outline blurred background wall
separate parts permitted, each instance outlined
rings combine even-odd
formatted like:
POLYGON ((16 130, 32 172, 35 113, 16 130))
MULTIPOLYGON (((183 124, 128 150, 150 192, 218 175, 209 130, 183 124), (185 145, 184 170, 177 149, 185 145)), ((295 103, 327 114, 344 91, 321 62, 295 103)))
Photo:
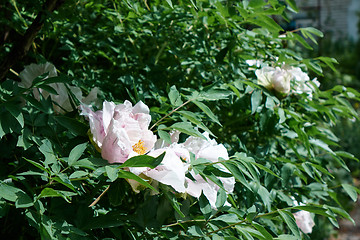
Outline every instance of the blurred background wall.
POLYGON ((300 10, 299 14, 295 14, 293 21, 296 28, 301 27, 306 27, 310 26, 318 28, 327 34, 331 34, 332 38, 337 39, 350 39, 354 41, 359 39, 358 28, 360 5, 360 0, 296 0, 297 4, 300 10))

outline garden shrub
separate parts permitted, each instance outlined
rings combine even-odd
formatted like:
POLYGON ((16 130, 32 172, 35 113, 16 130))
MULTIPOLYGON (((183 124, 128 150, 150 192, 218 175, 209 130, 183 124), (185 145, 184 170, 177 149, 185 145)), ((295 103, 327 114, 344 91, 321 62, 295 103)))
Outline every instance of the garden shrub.
POLYGON ((293 0, 193 1, 105 1, 95 0, 77 1, 37 0, 25 3, 14 1, 2 5, 4 19, 0 23, 10 36, 5 38, 0 56, 3 61, 1 68, 8 73, 1 81, 0 116, 1 157, 0 184, 0 214, 1 234, 9 239, 270 239, 323 239, 331 233, 332 226, 338 227, 338 217, 353 221, 342 205, 343 199, 356 200, 359 190, 337 174, 339 169, 350 172, 344 159, 358 160, 351 154, 338 148, 339 139, 331 130, 343 118, 359 118, 349 101, 358 101, 360 94, 352 88, 339 85, 320 90, 321 82, 308 76, 309 70, 320 76, 323 72, 336 70, 336 60, 329 57, 306 58, 294 45, 311 49, 323 33, 311 27, 285 31, 274 19, 288 19, 288 13, 298 11, 293 0), (24 55, 10 61, 14 51, 25 45, 30 27, 40 13, 42 27, 24 55), (41 10, 43 5, 56 2, 57 6, 50 11, 41 10), (15 62, 5 68, 8 61, 15 62))

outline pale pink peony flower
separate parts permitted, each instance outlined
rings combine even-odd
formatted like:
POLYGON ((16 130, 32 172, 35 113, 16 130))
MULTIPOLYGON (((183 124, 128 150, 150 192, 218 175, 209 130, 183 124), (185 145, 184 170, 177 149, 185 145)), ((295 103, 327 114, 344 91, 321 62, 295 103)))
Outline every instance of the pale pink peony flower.
POLYGON ((302 210, 299 211, 293 214, 295 218, 297 226, 305 233, 310 233, 312 232, 312 228, 316 225, 315 224, 309 212, 302 210))
POLYGON ((103 104, 103 109, 96 112, 93 112, 89 106, 82 105, 81 108, 82 111, 81 115, 85 115, 88 119, 90 124, 90 128, 92 135, 92 140, 101 150, 102 157, 110 163, 124 163, 130 156, 141 155, 147 153, 153 148, 156 141, 156 136, 148 128, 152 117, 149 114, 149 108, 144 103, 140 101, 133 107, 130 101, 126 101, 122 104, 116 105, 112 102, 104 102, 103 104))
MULTIPOLYGON (((42 89, 38 88, 33 89, 34 96, 38 101, 40 98, 40 94, 45 98, 51 97, 52 101, 55 103, 53 106, 55 112, 62 113, 68 112, 73 110, 67 88, 64 83, 52 83, 48 85, 53 88, 57 93, 57 95, 48 92, 42 89)), ((48 74, 45 79, 57 76, 57 72, 55 66, 47 61, 46 63, 42 64, 31 64, 26 66, 24 70, 20 72, 19 76, 21 79, 19 86, 26 88, 30 88, 36 78, 48 72, 48 74)), ((69 86, 71 93, 80 101, 85 104, 96 103, 98 90, 97 88, 93 88, 87 97, 83 97, 81 89, 78 87, 73 86, 69 86)))

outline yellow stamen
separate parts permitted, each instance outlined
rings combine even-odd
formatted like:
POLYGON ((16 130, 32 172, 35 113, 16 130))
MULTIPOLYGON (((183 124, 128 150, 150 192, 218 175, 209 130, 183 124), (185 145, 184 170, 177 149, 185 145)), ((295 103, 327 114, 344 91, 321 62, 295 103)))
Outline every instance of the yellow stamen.
POLYGON ((146 147, 144 145, 144 141, 140 140, 139 140, 137 144, 136 142, 136 144, 132 146, 134 152, 139 153, 137 154, 142 155, 146 153, 147 151, 146 147))

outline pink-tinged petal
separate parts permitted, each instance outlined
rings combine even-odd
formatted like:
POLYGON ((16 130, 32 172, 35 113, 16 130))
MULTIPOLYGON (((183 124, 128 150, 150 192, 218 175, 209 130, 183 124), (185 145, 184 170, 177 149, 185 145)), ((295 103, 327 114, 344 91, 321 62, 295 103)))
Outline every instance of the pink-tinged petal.
POLYGON ((111 120, 112 119, 114 114, 115 104, 113 102, 109 102, 105 101, 103 103, 103 108, 102 113, 103 111, 103 117, 102 115, 104 130, 106 134, 107 132, 107 130, 110 124, 111 120))
POLYGON ((315 225, 310 213, 306 211, 302 210, 299 211, 293 214, 295 218, 297 226, 305 233, 311 233, 312 231, 312 229, 315 225))
MULTIPOLYGON (((156 136, 148 128, 151 118, 149 114, 139 113, 134 114, 131 102, 126 101, 122 104, 116 105, 112 102, 105 102, 103 104, 103 110, 93 113, 90 108, 82 106, 83 115, 85 115, 89 119, 91 131, 93 135, 97 136, 99 132, 98 127, 101 127, 101 133, 104 134, 102 141, 96 141, 97 145, 101 147, 102 157, 111 163, 118 162, 124 162, 129 158, 129 154, 133 152, 137 154, 144 154, 152 149, 156 141, 156 136)), ((138 105, 139 109, 134 111, 143 111, 145 105, 142 103, 138 105)))
POLYGON ((129 155, 132 150, 132 146, 126 132, 124 128, 117 128, 113 126, 115 125, 111 123, 108 130, 109 130, 107 135, 105 137, 102 146, 101 152, 102 158, 106 160, 110 163, 123 163, 127 160, 129 155))
POLYGON ((84 105, 80 105, 81 112, 80 115, 83 115, 89 120, 90 128, 92 135, 93 142, 96 143, 99 148, 101 148, 102 144, 103 141, 106 134, 105 133, 103 125, 103 121, 102 116, 103 116, 102 111, 98 111, 94 113, 89 106, 84 105))

